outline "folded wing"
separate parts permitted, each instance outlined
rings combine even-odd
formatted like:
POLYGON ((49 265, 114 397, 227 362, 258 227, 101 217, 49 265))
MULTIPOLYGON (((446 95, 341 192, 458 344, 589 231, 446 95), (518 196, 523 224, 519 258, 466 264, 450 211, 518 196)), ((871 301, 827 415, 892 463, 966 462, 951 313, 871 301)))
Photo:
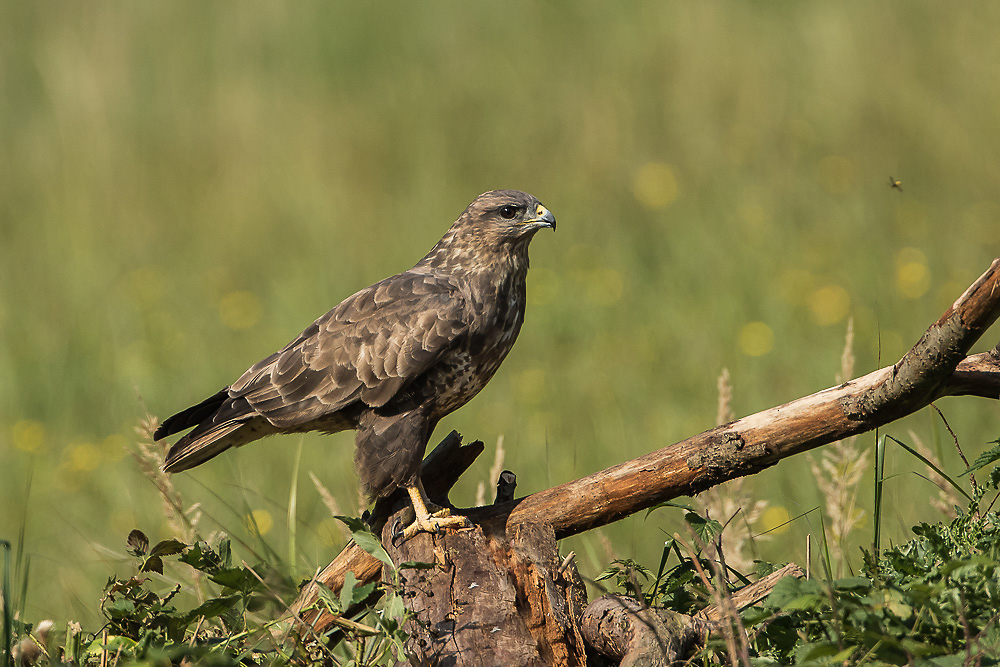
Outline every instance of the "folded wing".
POLYGON ((445 277, 406 271, 360 291, 316 321, 286 347, 251 367, 231 386, 203 402, 166 420, 154 436, 158 439, 194 426, 194 430, 172 446, 164 468, 170 471, 186 469, 232 446, 237 446, 277 431, 306 427, 313 421, 334 419, 336 414, 358 401, 372 407, 383 406, 414 380, 433 367, 469 330, 471 315, 458 289, 445 277))

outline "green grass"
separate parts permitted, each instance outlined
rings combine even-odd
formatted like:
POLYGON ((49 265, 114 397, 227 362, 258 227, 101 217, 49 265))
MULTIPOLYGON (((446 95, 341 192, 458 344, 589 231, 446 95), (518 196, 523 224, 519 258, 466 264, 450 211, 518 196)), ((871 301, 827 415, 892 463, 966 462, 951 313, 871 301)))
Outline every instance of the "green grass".
MULTIPOLYGON (((31 563, 24 615, 96 622, 96 600, 130 529, 140 527, 155 541, 168 538, 156 491, 124 452, 146 410, 163 417, 219 389, 350 293, 415 262, 477 193, 496 187, 518 187, 536 194, 559 218, 559 231, 533 243, 529 312, 521 339, 495 380, 476 400, 440 425, 491 444, 502 433, 522 493, 539 490, 675 441, 714 425, 716 376, 724 366, 732 371, 736 415, 747 414, 833 384, 848 316, 854 316, 858 374, 896 359, 999 253, 1000 57, 994 5, 963 13, 934 3, 710 5, 583 3, 406 6, 226 4, 66 5, 7 3, 0 11, 0 355, 0 539, 23 537, 31 563)), ((274 439, 231 453, 176 480, 187 502, 202 502, 205 532, 221 527, 252 542, 246 510, 266 510, 273 523, 263 537, 277 554, 294 552, 300 574, 326 562, 340 545, 304 472, 315 471, 349 514, 358 511, 350 434, 305 437, 274 439), (294 513, 287 509, 294 478, 300 482, 294 513)), ((882 542, 899 542, 927 513, 928 481, 897 473, 917 467, 911 457, 888 452, 882 501, 882 542)), ((793 516, 822 504, 803 459, 763 472, 752 488, 793 516)), ((673 520, 665 510, 604 529, 618 555, 654 565, 673 520)), ((971 457, 997 436, 995 404, 965 398, 940 404, 971 457)), ((884 430, 904 440, 909 427, 940 448, 949 474, 963 469, 930 413, 884 430)), ((801 553, 806 532, 819 535, 819 520, 810 517, 760 546, 764 559, 801 553)), ((587 536, 570 541, 593 576, 608 564, 599 543, 587 536)), ((457 487, 455 502, 469 503, 491 463, 487 454, 457 487)))

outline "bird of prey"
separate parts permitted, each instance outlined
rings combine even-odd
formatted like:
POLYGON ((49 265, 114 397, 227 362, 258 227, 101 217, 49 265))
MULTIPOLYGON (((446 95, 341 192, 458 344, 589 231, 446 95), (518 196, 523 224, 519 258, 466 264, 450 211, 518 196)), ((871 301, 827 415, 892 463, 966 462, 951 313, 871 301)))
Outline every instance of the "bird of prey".
POLYGON ((171 473, 190 469, 229 449, 278 433, 356 431, 355 465, 365 492, 373 501, 403 487, 412 501, 415 519, 402 533, 405 540, 420 532, 467 525, 466 520, 429 505, 419 477, 424 450, 437 421, 465 404, 484 388, 512 347, 523 323, 529 242, 539 229, 556 227, 555 217, 534 197, 514 189, 486 192, 475 199, 429 252, 414 267, 355 293, 310 325, 285 347, 249 368, 238 380, 205 400, 164 420, 153 436, 157 440, 192 428, 169 449, 162 469, 171 473))

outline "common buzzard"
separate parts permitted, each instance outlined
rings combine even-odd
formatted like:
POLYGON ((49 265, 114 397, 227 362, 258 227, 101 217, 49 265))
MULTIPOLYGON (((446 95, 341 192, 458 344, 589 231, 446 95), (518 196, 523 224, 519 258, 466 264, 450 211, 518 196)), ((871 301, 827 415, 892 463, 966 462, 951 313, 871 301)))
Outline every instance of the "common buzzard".
POLYGON ((556 228, 555 218, 535 197, 517 190, 490 191, 476 198, 429 253, 412 268, 359 291, 313 323, 287 346, 252 366, 238 380, 207 399, 165 420, 153 435, 157 440, 193 427, 169 449, 163 469, 173 473, 197 466, 226 450, 276 433, 357 430, 355 462, 363 488, 372 501, 404 486, 413 502, 415 521, 402 534, 407 539, 418 532, 465 525, 465 518, 447 516, 447 510, 431 515, 419 476, 424 449, 438 421, 473 398, 490 380, 513 345, 523 322, 529 241, 540 228, 556 228))

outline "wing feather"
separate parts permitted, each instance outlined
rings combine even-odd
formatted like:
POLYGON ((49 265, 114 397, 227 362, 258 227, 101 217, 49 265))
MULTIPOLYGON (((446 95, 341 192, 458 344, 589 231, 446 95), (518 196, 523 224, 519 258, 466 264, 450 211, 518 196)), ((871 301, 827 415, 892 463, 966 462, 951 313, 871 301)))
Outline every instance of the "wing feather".
POLYGON ((470 328, 471 314, 457 287, 446 277, 406 271, 357 293, 320 318, 285 348, 252 367, 230 389, 230 397, 243 396, 255 412, 265 417, 273 426, 286 427, 304 424, 335 412, 358 400, 372 407, 384 405, 409 383, 432 367, 470 328))

